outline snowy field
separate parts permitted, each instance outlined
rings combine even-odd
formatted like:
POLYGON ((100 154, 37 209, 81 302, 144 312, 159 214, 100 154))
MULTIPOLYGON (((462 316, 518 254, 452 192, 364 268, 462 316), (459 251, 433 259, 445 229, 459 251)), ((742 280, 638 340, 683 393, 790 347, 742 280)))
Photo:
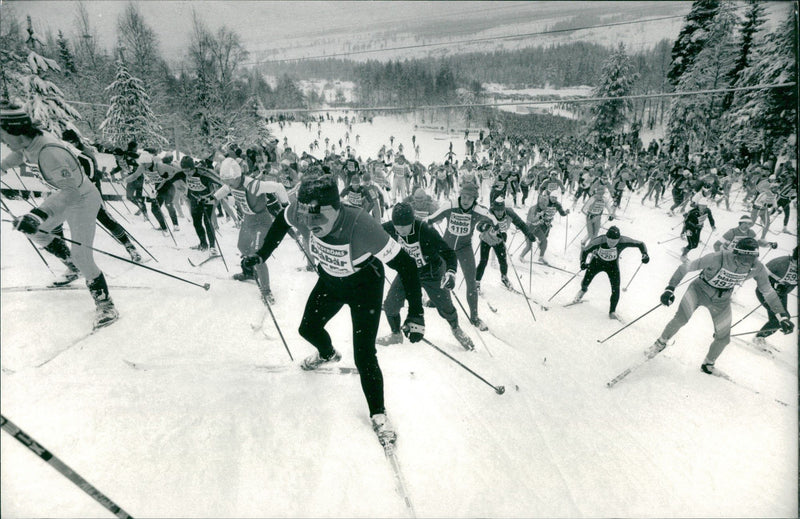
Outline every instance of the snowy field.
MULTIPOLYGON (((135 517, 404 517, 408 511, 395 491, 391 471, 372 432, 357 375, 302 373, 296 364, 313 350, 296 332, 315 274, 296 270, 303 260, 299 248, 287 238, 269 261, 276 317, 294 359, 292 364, 254 284, 229 280, 238 269, 237 230, 222 218, 221 247, 230 271, 217 259, 195 269, 187 263, 201 254, 187 249, 198 242, 189 221, 181 218, 175 244, 114 202, 131 223, 121 222, 158 260, 146 264, 200 284, 211 283, 210 291, 96 253, 122 318, 114 325, 78 342, 91 328, 93 305, 87 290, 17 291, 12 287, 47 285, 53 278, 22 235, 3 222, 0 234, 2 301, 0 316, 2 413, 135 517)), ((507 388, 503 396, 425 343, 379 347, 388 412, 398 431, 398 453, 412 501, 419 517, 796 517, 798 509, 797 334, 771 336, 772 357, 734 339, 717 362, 737 383, 702 374, 699 368, 714 331, 707 311, 700 309, 668 349, 611 390, 605 383, 639 359, 678 307, 659 308, 607 342, 598 343, 622 325, 608 318, 609 283, 602 274, 591 284, 585 304, 563 308, 579 288, 577 278, 552 300, 548 312, 533 304, 535 322, 523 297, 502 289, 494 259, 484 275, 480 313, 492 331, 481 335, 460 315, 462 325, 476 343, 476 352, 463 352, 433 308, 426 310, 426 338, 493 384, 507 388)), ((111 514, 7 434, 0 434, 2 517, 105 517, 111 514)), ((654 307, 677 262, 681 239, 657 245, 677 234, 680 217, 641 203, 635 195, 618 223, 623 234, 646 241, 651 257, 622 296, 617 312, 628 322, 654 307)), ((582 229, 584 220, 575 214, 556 218, 547 255, 551 263, 574 272, 578 267, 579 238, 564 248, 582 229)), ((410 151, 413 120, 376 118, 374 125, 356 124, 361 156, 373 155, 391 134, 410 151)), ((543 302, 570 278, 568 273, 516 260, 509 277, 543 302)), ((349 312, 344 310, 327 325, 345 366, 353 366, 349 312)), ((423 163, 444 159, 450 136, 416 132, 423 163)), ((750 280, 733 295, 734 322, 758 305, 750 280)), ((275 135, 303 151, 316 135, 295 122, 275 135)), ((738 201, 730 212, 712 206, 718 229, 708 246, 737 221, 743 207, 738 201)), ((620 259, 623 288, 639 265, 638 251, 625 251, 620 259)), ((761 309, 733 328, 733 333, 759 329, 767 317, 761 309)), ((797 238, 789 234, 768 235, 781 246, 767 258, 789 253, 797 238)), ((124 250, 99 229, 95 247, 125 256, 124 250)), ((345 125, 324 123, 322 134, 338 141, 345 125)), ((9 203, 16 215, 28 210, 23 200, 9 203)), ((463 137, 454 138, 454 150, 463 158, 463 137)), ((509 238, 514 258, 522 237, 509 238)), ((792 295, 789 312, 797 315, 797 299, 792 295)), ((380 336, 390 330, 382 317, 380 336)), ((455 293, 465 303, 463 284, 455 293)), ((62 269, 47 255, 56 273, 62 269)))

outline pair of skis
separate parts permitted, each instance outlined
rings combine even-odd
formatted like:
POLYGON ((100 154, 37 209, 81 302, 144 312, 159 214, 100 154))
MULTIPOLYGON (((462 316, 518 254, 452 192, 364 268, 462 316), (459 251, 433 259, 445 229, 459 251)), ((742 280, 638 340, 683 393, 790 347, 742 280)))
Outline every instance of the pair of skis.
POLYGON ((217 254, 218 255, 209 255, 208 257, 197 263, 193 262, 192 259, 187 257, 187 260, 191 266, 195 267, 199 267, 210 261, 214 259, 221 258, 221 255, 217 254))

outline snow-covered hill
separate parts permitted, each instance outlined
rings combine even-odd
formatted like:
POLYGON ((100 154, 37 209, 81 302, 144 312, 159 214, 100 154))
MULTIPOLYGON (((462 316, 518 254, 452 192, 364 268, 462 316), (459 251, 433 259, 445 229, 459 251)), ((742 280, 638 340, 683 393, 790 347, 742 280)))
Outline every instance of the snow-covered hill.
MULTIPOLYGON (((296 363, 313 350, 296 332, 315 274, 297 271, 303 256, 288 238, 269 261, 277 320, 295 360, 292 364, 254 285, 228 279, 237 269, 236 228, 221 220, 221 245, 230 273, 218 259, 194 270, 186 261, 196 240, 189 221, 182 218, 175 245, 115 202, 131 223, 121 222, 158 258, 147 265, 211 287, 210 291, 98 254, 122 318, 112 326, 69 346, 90 330, 93 306, 87 290, 18 292, 10 287, 46 285, 52 277, 23 237, 1 223, 0 382, 2 413, 135 517, 403 517, 407 510, 394 489, 392 474, 371 429, 357 375, 301 373, 296 363)), ((523 298, 500 287, 498 270, 491 260, 483 280, 481 315, 493 332, 481 334, 459 317, 478 347, 475 352, 462 351, 434 309, 426 309, 426 338, 493 384, 507 388, 502 395, 425 343, 379 347, 388 412, 399 432, 398 455, 417 515, 424 517, 788 517, 797 515, 797 334, 772 336, 775 358, 760 354, 735 339, 717 362, 738 384, 702 374, 698 368, 712 338, 709 314, 700 309, 667 350, 611 390, 604 384, 642 356, 677 308, 660 308, 605 343, 597 343, 622 325, 607 318, 609 285, 602 275, 593 282, 583 304, 563 309, 578 288, 577 278, 553 299, 547 312, 534 305, 535 321, 523 298)), ((2 517, 103 517, 111 514, 4 432, 0 438, 2 517)), ((678 261, 672 256, 681 240, 656 244, 673 236, 678 219, 633 198, 618 224, 624 234, 646 241, 652 258, 622 295, 618 313, 629 322, 653 307, 678 261)), ((570 274, 517 260, 509 276, 542 302, 569 280, 570 274)), ((410 149, 414 120, 376 118, 374 125, 357 124, 361 153, 372 156, 390 135, 410 149)), ((582 228, 584 221, 574 214, 556 221, 547 255, 552 264, 574 271, 578 266, 578 240, 564 247, 582 228)), ((349 312, 343 311, 327 326, 346 366, 353 366, 349 312)), ((417 131, 423 162, 443 159, 449 136, 417 131)), ((752 280, 734 294, 734 321, 757 305, 752 280)), ((277 135, 301 151, 317 135, 293 123, 277 135)), ((720 233, 734 225, 742 209, 738 201, 732 211, 712 207, 720 233)), ((621 257, 622 282, 625 287, 639 264, 639 254, 628 250, 621 257)), ((735 327, 733 333, 758 329, 766 319, 761 309, 735 327)), ((769 235, 781 245, 770 257, 790 252, 795 236, 769 235)), ((100 231, 95 246, 119 255, 125 252, 100 231)), ((338 140, 345 126, 326 122, 322 133, 338 140)), ((16 214, 27 210, 24 201, 9 204, 16 214)), ((511 237, 510 250, 516 251, 522 236, 511 237)), ((465 302, 463 285, 455 294, 465 302)), ((382 318, 380 334, 389 332, 382 318)), ((789 311, 798 313, 795 297, 789 311)))

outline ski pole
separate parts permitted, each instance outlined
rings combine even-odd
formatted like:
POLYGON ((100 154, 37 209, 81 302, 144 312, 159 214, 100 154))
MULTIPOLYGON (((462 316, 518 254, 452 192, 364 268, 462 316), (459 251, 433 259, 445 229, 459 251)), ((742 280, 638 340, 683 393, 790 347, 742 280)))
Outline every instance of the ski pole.
POLYGON ((120 201, 122 201, 123 205, 129 213, 129 214, 133 214, 133 213, 126 203, 124 197, 119 194, 114 185, 114 181, 111 179, 109 179, 109 184, 111 185, 112 189, 117 197, 119 197, 120 201))
POLYGON ((750 311, 744 316, 736 322, 730 326, 730 329, 734 327, 752 314, 764 305, 761 303, 758 305, 750 311))
POLYGON ((646 312, 629 323, 625 325, 615 332, 609 336, 602 340, 598 339, 597 342, 599 343, 603 343, 616 335, 636 322, 652 312, 663 305, 659 303, 646 312))
POLYGON ((132 260, 107 252, 71 239, 65 237, 61 237, 54 233, 40 230, 38 232, 59 237, 65 241, 81 247, 85 247, 93 251, 106 255, 133 265, 139 267, 156 272, 157 273, 200 287, 207 291, 210 287, 209 283, 202 284, 196 283, 180 277, 152 267, 132 261, 132 260))
POLYGON ((679 236, 674 237, 666 240, 656 242, 658 243, 656 244, 663 244, 681 238, 680 234, 679 236))
POLYGON ((550 301, 562 290, 576 277, 577 277, 580 272, 579 270, 578 272, 574 273, 572 277, 571 277, 549 298, 548 297, 548 301, 550 301))
POLYGON ((532 290, 532 270, 533 254, 531 254, 529 258, 529 292, 533 291, 532 290))
POLYGON ((99 503, 117 517, 125 519, 131 518, 131 516, 110 499, 74 471, 62 461, 22 430, 4 416, 0 414, 0 427, 21 443, 99 503))
POLYGON ((574 242, 582 233, 584 229, 586 229, 588 222, 585 224, 584 225, 567 245, 567 246, 574 242))
MULTIPOLYGON (((55 274, 44 257, 39 250, 37 246, 33 243, 31 239, 26 236, 27 241, 29 242, 37 254, 46 266, 46 267, 55 277, 55 274)), ((11 215, 12 214, 4 202, 1 199, 0 202, 2 205, 3 209, 11 215)))
POLYGON ((569 223, 568 218, 569 214, 568 212, 565 218, 566 223, 565 228, 565 242, 564 253, 566 253, 567 247, 568 231, 569 227, 569 223))
POLYGON ((505 390, 505 386, 495 386, 479 375, 474 371, 440 348, 427 339, 422 337, 422 341, 435 349, 450 359, 480 380, 494 389, 497 394, 500 395, 504 394, 505 390))
MULTIPOLYGON (((451 291, 451 294, 461 309, 468 321, 471 323, 470 317, 460 300, 457 296, 454 291, 451 291)), ((480 338, 481 342, 486 350, 490 357, 494 357, 493 356, 486 343, 481 333, 478 333, 478 337, 480 338)), ((480 332, 480 330, 474 325, 476 329, 480 332)))
POLYGON ((699 256, 702 257, 702 255, 709 242, 711 237, 714 233, 713 229, 709 234, 705 242, 704 243, 703 247, 700 252, 699 256))
MULTIPOLYGON (((291 361, 293 362, 293 357, 290 351, 280 328, 277 321, 270 304, 268 300, 264 299, 264 303, 265 303, 282 341, 289 356, 291 361)), ((262 288, 261 281, 258 272, 254 270, 255 278, 260 291, 262 288)))
POLYGON ((530 304, 530 300, 525 292, 521 279, 512 260, 511 264, 521 290, 524 298, 532 316, 535 323, 536 319, 534 313, 530 304))
POLYGON ((630 280, 626 286, 621 290, 626 291, 632 282, 639 270, 643 264, 644 263, 640 263, 630 280))
POLYGON ((771 327, 773 328, 769 328, 762 330, 758 330, 746 332, 743 332, 735 334, 731 334, 730 337, 734 337, 752 334, 755 334, 761 332, 772 332, 780 330, 780 327, 771 327))
MULTIPOLYGON (((14 173, 16 177, 19 181, 23 188, 28 194, 30 198, 35 198, 32 191, 30 191, 22 180, 21 176, 19 174, 15 168, 14 173)), ((27 200, 27 196, 25 199, 35 207, 38 207, 34 204, 28 200, 27 200)))

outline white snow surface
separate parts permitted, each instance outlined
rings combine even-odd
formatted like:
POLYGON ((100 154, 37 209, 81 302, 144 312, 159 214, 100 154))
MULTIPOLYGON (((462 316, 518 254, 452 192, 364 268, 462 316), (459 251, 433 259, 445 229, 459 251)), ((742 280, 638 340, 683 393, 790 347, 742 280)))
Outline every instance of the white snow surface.
MULTIPOLYGON (((194 269, 186 258, 200 259, 201 253, 187 250, 198 241, 187 218, 175 234, 179 248, 118 202, 112 203, 131 222, 120 221, 159 259, 146 264, 199 284, 211 283, 209 291, 100 254, 94 256, 105 273, 122 318, 111 326, 71 345, 91 329, 93 305, 87 290, 14 292, 8 287, 48 284, 53 278, 21 234, 2 222, 1 388, 2 413, 134 517, 403 517, 408 513, 395 490, 392 473, 372 430, 357 375, 302 373, 297 363, 314 349, 296 333, 305 302, 317 274, 296 270, 303 260, 299 248, 287 237, 269 261, 275 316, 295 360, 292 364, 254 285, 229 279, 238 270, 237 229, 221 218, 221 248, 231 272, 218 259, 194 269), (280 373, 265 370, 270 365, 290 366, 280 373), (266 335, 251 328, 263 322, 266 335)), ((555 297, 548 312, 534 305, 535 322, 522 296, 503 290, 495 260, 489 261, 479 311, 493 333, 479 334, 460 313, 461 324, 476 343, 476 352, 464 352, 434 309, 426 309, 426 338, 490 382, 486 384, 425 343, 377 347, 384 376, 387 411, 398 432, 397 453, 418 517, 797 517, 797 334, 771 336, 767 342, 778 350, 773 359, 734 339, 716 363, 738 383, 703 374, 698 368, 713 337, 710 316, 701 308, 664 352, 610 390, 605 383, 642 357, 678 307, 659 308, 611 339, 599 344, 622 325, 608 318, 609 281, 601 274, 591 285, 584 304, 563 309, 579 287, 577 278, 555 297), (488 384, 507 389, 500 396, 488 384)), ((104 517, 112 515, 7 433, 0 438, 2 517, 104 517)), ((679 217, 640 203, 636 194, 618 224, 623 234, 646 241, 652 258, 623 293, 617 312, 629 322, 653 307, 676 266, 681 239, 658 245, 678 232, 679 217)), ((509 276, 542 302, 571 278, 567 273, 516 260, 509 276)), ((551 263, 574 271, 578 266, 579 238, 565 248, 565 242, 583 230, 583 217, 557 217, 546 256, 551 263)), ((358 152, 371 156, 392 134, 410 150, 413 120, 378 117, 374 125, 356 124, 363 141, 358 152)), ((345 308, 327 325, 345 366, 353 366, 349 312, 345 308)), ((424 162, 443 159, 449 135, 417 132, 424 162)), ((750 280, 733 295, 734 322, 758 304, 750 280)), ((301 151, 315 135, 294 122, 275 134, 301 151)), ((737 221, 743 207, 737 201, 731 212, 712 206, 718 230, 709 244, 737 221)), ((641 260, 636 249, 621 254, 622 287, 626 286, 641 260)), ((759 329, 767 316, 761 309, 734 328, 733 333, 759 329)), ((100 230, 94 246, 125 257, 125 251, 100 230)), ((795 236, 769 234, 781 246, 768 257, 790 252, 795 236)), ((345 126, 325 122, 323 136, 343 136, 345 126)), ((514 234, 509 246, 514 258, 522 235, 514 234)), ((16 215, 28 210, 24 201, 11 201, 16 215)), ((462 136, 456 136, 455 152, 463 153, 462 136)), ((45 254, 56 274, 63 269, 45 254)), ((389 332, 383 315, 379 335, 389 332)), ((455 293, 465 303, 463 284, 455 293)), ((794 295, 789 310, 798 313, 794 295)))

